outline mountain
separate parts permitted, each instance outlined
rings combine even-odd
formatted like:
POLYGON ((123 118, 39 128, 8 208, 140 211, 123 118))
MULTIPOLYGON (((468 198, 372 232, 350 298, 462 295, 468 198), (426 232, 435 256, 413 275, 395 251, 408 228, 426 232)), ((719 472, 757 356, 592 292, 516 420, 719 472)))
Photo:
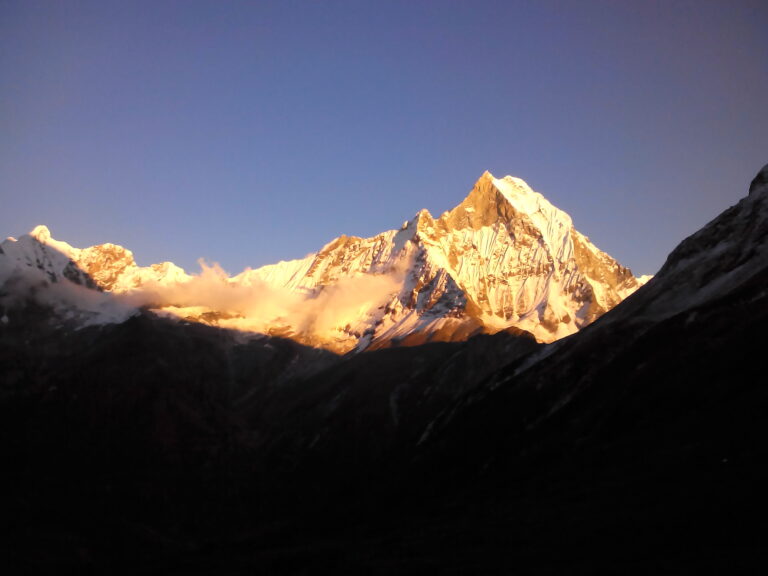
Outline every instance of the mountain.
MULTIPOLYGON (((768 305, 768 165, 756 177, 749 195, 673 249, 659 273, 638 291, 574 336, 536 347, 506 349, 506 363, 487 360, 491 370, 477 377, 445 360, 447 373, 420 374, 393 361, 393 369, 357 367, 353 381, 349 363, 334 366, 313 378, 315 388, 334 385, 323 400, 313 397, 312 403, 283 416, 282 423, 296 435, 276 443, 272 450, 306 466, 289 471, 334 484, 349 452, 359 445, 381 446, 383 438, 402 435, 391 412, 408 413, 452 389, 460 389, 443 407, 417 419, 419 426, 395 452, 414 469, 409 479, 422 474, 430 490, 450 499, 464 486, 503 482, 539 462, 559 463, 564 454, 575 460, 586 453, 593 461, 570 465, 587 470, 604 461, 647 467, 677 466, 691 458, 691 449, 708 464, 765 453, 763 442, 768 426, 759 414, 768 404, 760 359, 768 305), (642 464, 632 461, 631 454, 644 453, 642 464), (385 390, 389 397, 373 402, 385 390), (367 418, 357 419, 362 406, 367 418)), ((381 457, 375 447, 358 456, 355 467, 381 457)), ((373 355, 363 356, 360 363, 374 364, 373 355)), ((339 489, 354 490, 355 479, 339 489)))
POLYGON ((75 248, 65 242, 55 240, 46 226, 40 225, 19 239, 9 238, 1 244, 0 274, 6 278, 16 270, 39 270, 52 283, 67 279, 76 284, 117 293, 124 293, 150 283, 183 283, 190 277, 180 268, 169 262, 142 267, 136 265, 132 252, 120 246, 108 243, 81 249, 75 248))
POLYGON ((241 338, 240 333, 215 326, 181 322, 141 310, 122 322, 70 326, 51 321, 52 304, 32 298, 9 303, 7 283, 0 333, 0 452, 5 466, 0 481, 1 556, 29 572, 61 571, 199 573, 470 573, 497 574, 757 572, 765 563, 768 466, 768 397, 762 360, 768 299, 768 165, 754 179, 750 194, 672 250, 662 270, 647 284, 579 332, 551 343, 537 342, 523 330, 341 356, 276 337, 241 338))
POLYGON ((571 218, 533 190, 522 180, 508 176, 498 180, 486 171, 460 205, 436 219, 424 209, 398 230, 389 231, 372 238, 340 237, 306 258, 250 271, 237 277, 245 282, 257 278, 273 286, 312 293, 359 275, 385 275, 394 278, 392 294, 368 309, 366 316, 349 319, 346 335, 360 338, 357 347, 391 341, 421 342, 431 340, 465 339, 469 335, 514 327, 532 332, 541 341, 548 342, 572 333, 593 321, 639 287, 640 282, 625 268, 591 244, 587 238, 575 230, 571 218))
POLYGON ((17 242, 8 239, 2 246, 13 266, 39 267, 51 281, 60 278, 86 285, 94 283, 103 291, 132 296, 123 302, 148 305, 161 312, 225 327, 290 337, 305 344, 318 345, 339 352, 378 348, 398 344, 464 340, 473 335, 513 328, 529 331, 541 342, 551 342, 587 326, 638 288, 644 282, 599 249, 573 227, 572 219, 521 180, 508 176, 498 180, 486 171, 466 198, 455 208, 435 219, 424 209, 398 229, 367 238, 341 236, 307 257, 243 272, 231 279, 209 267, 205 290, 199 290, 199 281, 170 262, 138 268, 130 251, 109 243, 80 250, 52 239, 47 228, 40 226, 17 242), (49 256, 47 246, 56 250, 61 256, 49 256))
MULTIPOLYGON (((754 178, 748 196, 676 246, 657 275, 633 295, 573 338, 558 341, 500 370, 488 379, 480 392, 463 398, 447 418, 434 424, 433 431, 453 429, 463 440, 481 446, 477 425, 482 421, 482 437, 497 425, 497 433, 512 444, 522 436, 537 436, 537 442, 582 445, 600 441, 615 451, 622 441, 647 440, 646 434, 671 454, 673 441, 691 443, 674 449, 702 448, 706 441, 715 441, 723 457, 751 450, 765 450, 760 434, 746 429, 765 427, 765 421, 754 412, 768 407, 760 359, 768 302, 768 164, 754 178), (524 421, 511 416, 509 407, 515 405, 515 412, 525 413, 524 421), (461 412, 467 421, 459 425, 453 417, 461 412)), ((471 454, 491 470, 494 466, 483 457, 498 459, 482 447, 471 454)))

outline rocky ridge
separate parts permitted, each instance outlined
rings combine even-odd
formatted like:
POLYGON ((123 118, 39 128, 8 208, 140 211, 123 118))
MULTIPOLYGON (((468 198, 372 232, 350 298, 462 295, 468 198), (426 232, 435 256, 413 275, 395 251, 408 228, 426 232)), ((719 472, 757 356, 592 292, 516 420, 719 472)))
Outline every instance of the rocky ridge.
POLYGON ((423 209, 400 228, 367 239, 342 235, 307 257, 246 271, 234 277, 218 278, 225 286, 291 297, 291 307, 260 308, 257 319, 240 303, 196 301, 193 296, 180 296, 178 288, 196 278, 170 262, 139 268, 131 251, 111 243, 80 249, 53 239, 48 229, 41 225, 19 240, 6 239, 0 259, 0 280, 22 269, 38 269, 41 281, 55 282, 60 278, 115 294, 144 296, 130 300, 177 316, 228 327, 278 334, 341 352, 401 344, 464 340, 472 335, 514 328, 531 332, 540 341, 547 343, 578 331, 615 306, 644 283, 574 228, 571 218, 520 179, 508 176, 499 180, 486 171, 459 206, 436 218, 423 209), (336 315, 322 323, 309 318, 321 305, 336 315), (354 293, 353 303, 339 310, 327 304, 354 293), (158 296, 158 289, 173 286, 174 301, 158 296))

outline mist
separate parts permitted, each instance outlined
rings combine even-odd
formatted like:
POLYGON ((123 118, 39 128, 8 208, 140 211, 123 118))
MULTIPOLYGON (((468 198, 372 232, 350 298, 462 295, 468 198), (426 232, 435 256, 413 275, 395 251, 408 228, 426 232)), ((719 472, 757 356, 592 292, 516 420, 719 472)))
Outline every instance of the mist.
POLYGON ((195 316, 207 311, 217 312, 217 325, 238 330, 262 332, 276 326, 288 327, 295 332, 322 338, 327 337, 374 314, 401 291, 403 275, 397 272, 384 275, 361 275, 338 280, 334 285, 319 287, 310 293, 299 293, 277 288, 262 281, 254 280, 249 286, 237 283, 216 263, 210 264, 200 260, 201 271, 187 281, 170 284, 148 283, 140 288, 118 297, 131 306, 160 309, 182 316, 195 316))
POLYGON ((205 315, 205 320, 223 327, 243 331, 268 333, 272 328, 318 339, 332 338, 346 331, 357 331, 384 307, 402 288, 403 273, 397 271, 381 274, 366 274, 340 279, 331 286, 324 286, 302 293, 278 288, 256 278, 247 285, 235 281, 217 264, 199 260, 200 272, 190 276, 188 280, 171 283, 147 282, 135 289, 124 293, 104 292, 75 283, 62 276, 52 276, 37 267, 18 266, 0 257, 0 315, 26 301, 33 301, 40 305, 52 308, 65 318, 75 320, 82 325, 123 322, 143 308, 178 317, 196 320, 205 315))

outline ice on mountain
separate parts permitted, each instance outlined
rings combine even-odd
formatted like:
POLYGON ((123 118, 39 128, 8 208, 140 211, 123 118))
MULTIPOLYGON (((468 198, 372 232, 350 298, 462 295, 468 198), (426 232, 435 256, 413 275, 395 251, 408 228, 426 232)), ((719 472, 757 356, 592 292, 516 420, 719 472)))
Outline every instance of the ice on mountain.
POLYGON ((126 297, 129 302, 240 330, 289 333, 302 341, 343 351, 380 345, 422 334, 417 340, 464 338, 479 332, 493 332, 514 326, 531 332, 544 343, 571 334, 600 316, 638 288, 643 283, 573 228, 572 219, 517 177, 496 178, 486 171, 460 205, 436 218, 423 209, 397 230, 390 230, 370 238, 340 236, 306 257, 245 271, 233 277, 209 272, 204 263, 201 274, 191 275, 169 262, 143 267, 137 266, 130 250, 108 243, 81 250, 53 239, 46 226, 39 226, 18 242, 3 242, 7 254, 0 255, 0 277, 15 266, 39 266, 56 280, 81 270, 83 283, 90 279, 105 292, 126 297))

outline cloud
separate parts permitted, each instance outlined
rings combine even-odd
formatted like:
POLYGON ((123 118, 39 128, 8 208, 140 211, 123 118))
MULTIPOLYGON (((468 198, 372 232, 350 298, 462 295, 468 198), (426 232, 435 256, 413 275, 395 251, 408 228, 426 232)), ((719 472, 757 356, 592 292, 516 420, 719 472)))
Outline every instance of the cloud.
POLYGON ((339 280, 336 284, 325 286, 316 298, 305 302, 308 306, 310 314, 305 315, 302 331, 322 335, 349 324, 354 325, 358 320, 387 303, 399 290, 401 286, 401 279, 399 275, 360 275, 339 280))
POLYGON ((263 332, 274 326, 288 327, 297 333, 323 338, 331 336, 347 326, 354 327, 363 325, 401 289, 403 275, 396 272, 388 274, 363 274, 341 279, 331 285, 320 287, 311 293, 301 293, 277 288, 263 281, 253 280, 247 285, 233 281, 217 263, 209 264, 200 260, 201 272, 187 281, 169 284, 149 283, 134 291, 123 296, 124 300, 134 306, 147 306, 172 310, 182 314, 193 309, 199 313, 206 310, 219 313, 218 325, 239 330, 263 332))
POLYGON ((238 330, 267 333, 275 328, 292 332, 305 340, 313 342, 342 337, 344 331, 362 333, 383 313, 382 308, 401 290, 403 275, 395 270, 385 274, 362 274, 340 279, 332 284, 303 293, 278 288, 252 277, 248 283, 234 281, 217 263, 210 264, 200 260, 201 271, 191 276, 188 281, 170 283, 148 282, 131 292, 120 294, 102 292, 76 284, 63 277, 53 280, 43 270, 24 266, 0 270, 0 307, 9 309, 27 299, 52 307, 65 317, 87 324, 121 322, 138 312, 141 307, 160 309, 181 317, 200 317, 212 311, 219 326, 238 330))
POLYGON ((288 314, 298 305, 300 298, 296 295, 280 292, 262 283, 256 283, 250 286, 234 283, 218 264, 208 264, 201 260, 201 273, 192 276, 189 281, 164 284, 149 282, 122 297, 135 306, 148 306, 156 308, 175 307, 179 308, 202 307, 228 315, 234 315, 261 321, 272 321, 288 314))

